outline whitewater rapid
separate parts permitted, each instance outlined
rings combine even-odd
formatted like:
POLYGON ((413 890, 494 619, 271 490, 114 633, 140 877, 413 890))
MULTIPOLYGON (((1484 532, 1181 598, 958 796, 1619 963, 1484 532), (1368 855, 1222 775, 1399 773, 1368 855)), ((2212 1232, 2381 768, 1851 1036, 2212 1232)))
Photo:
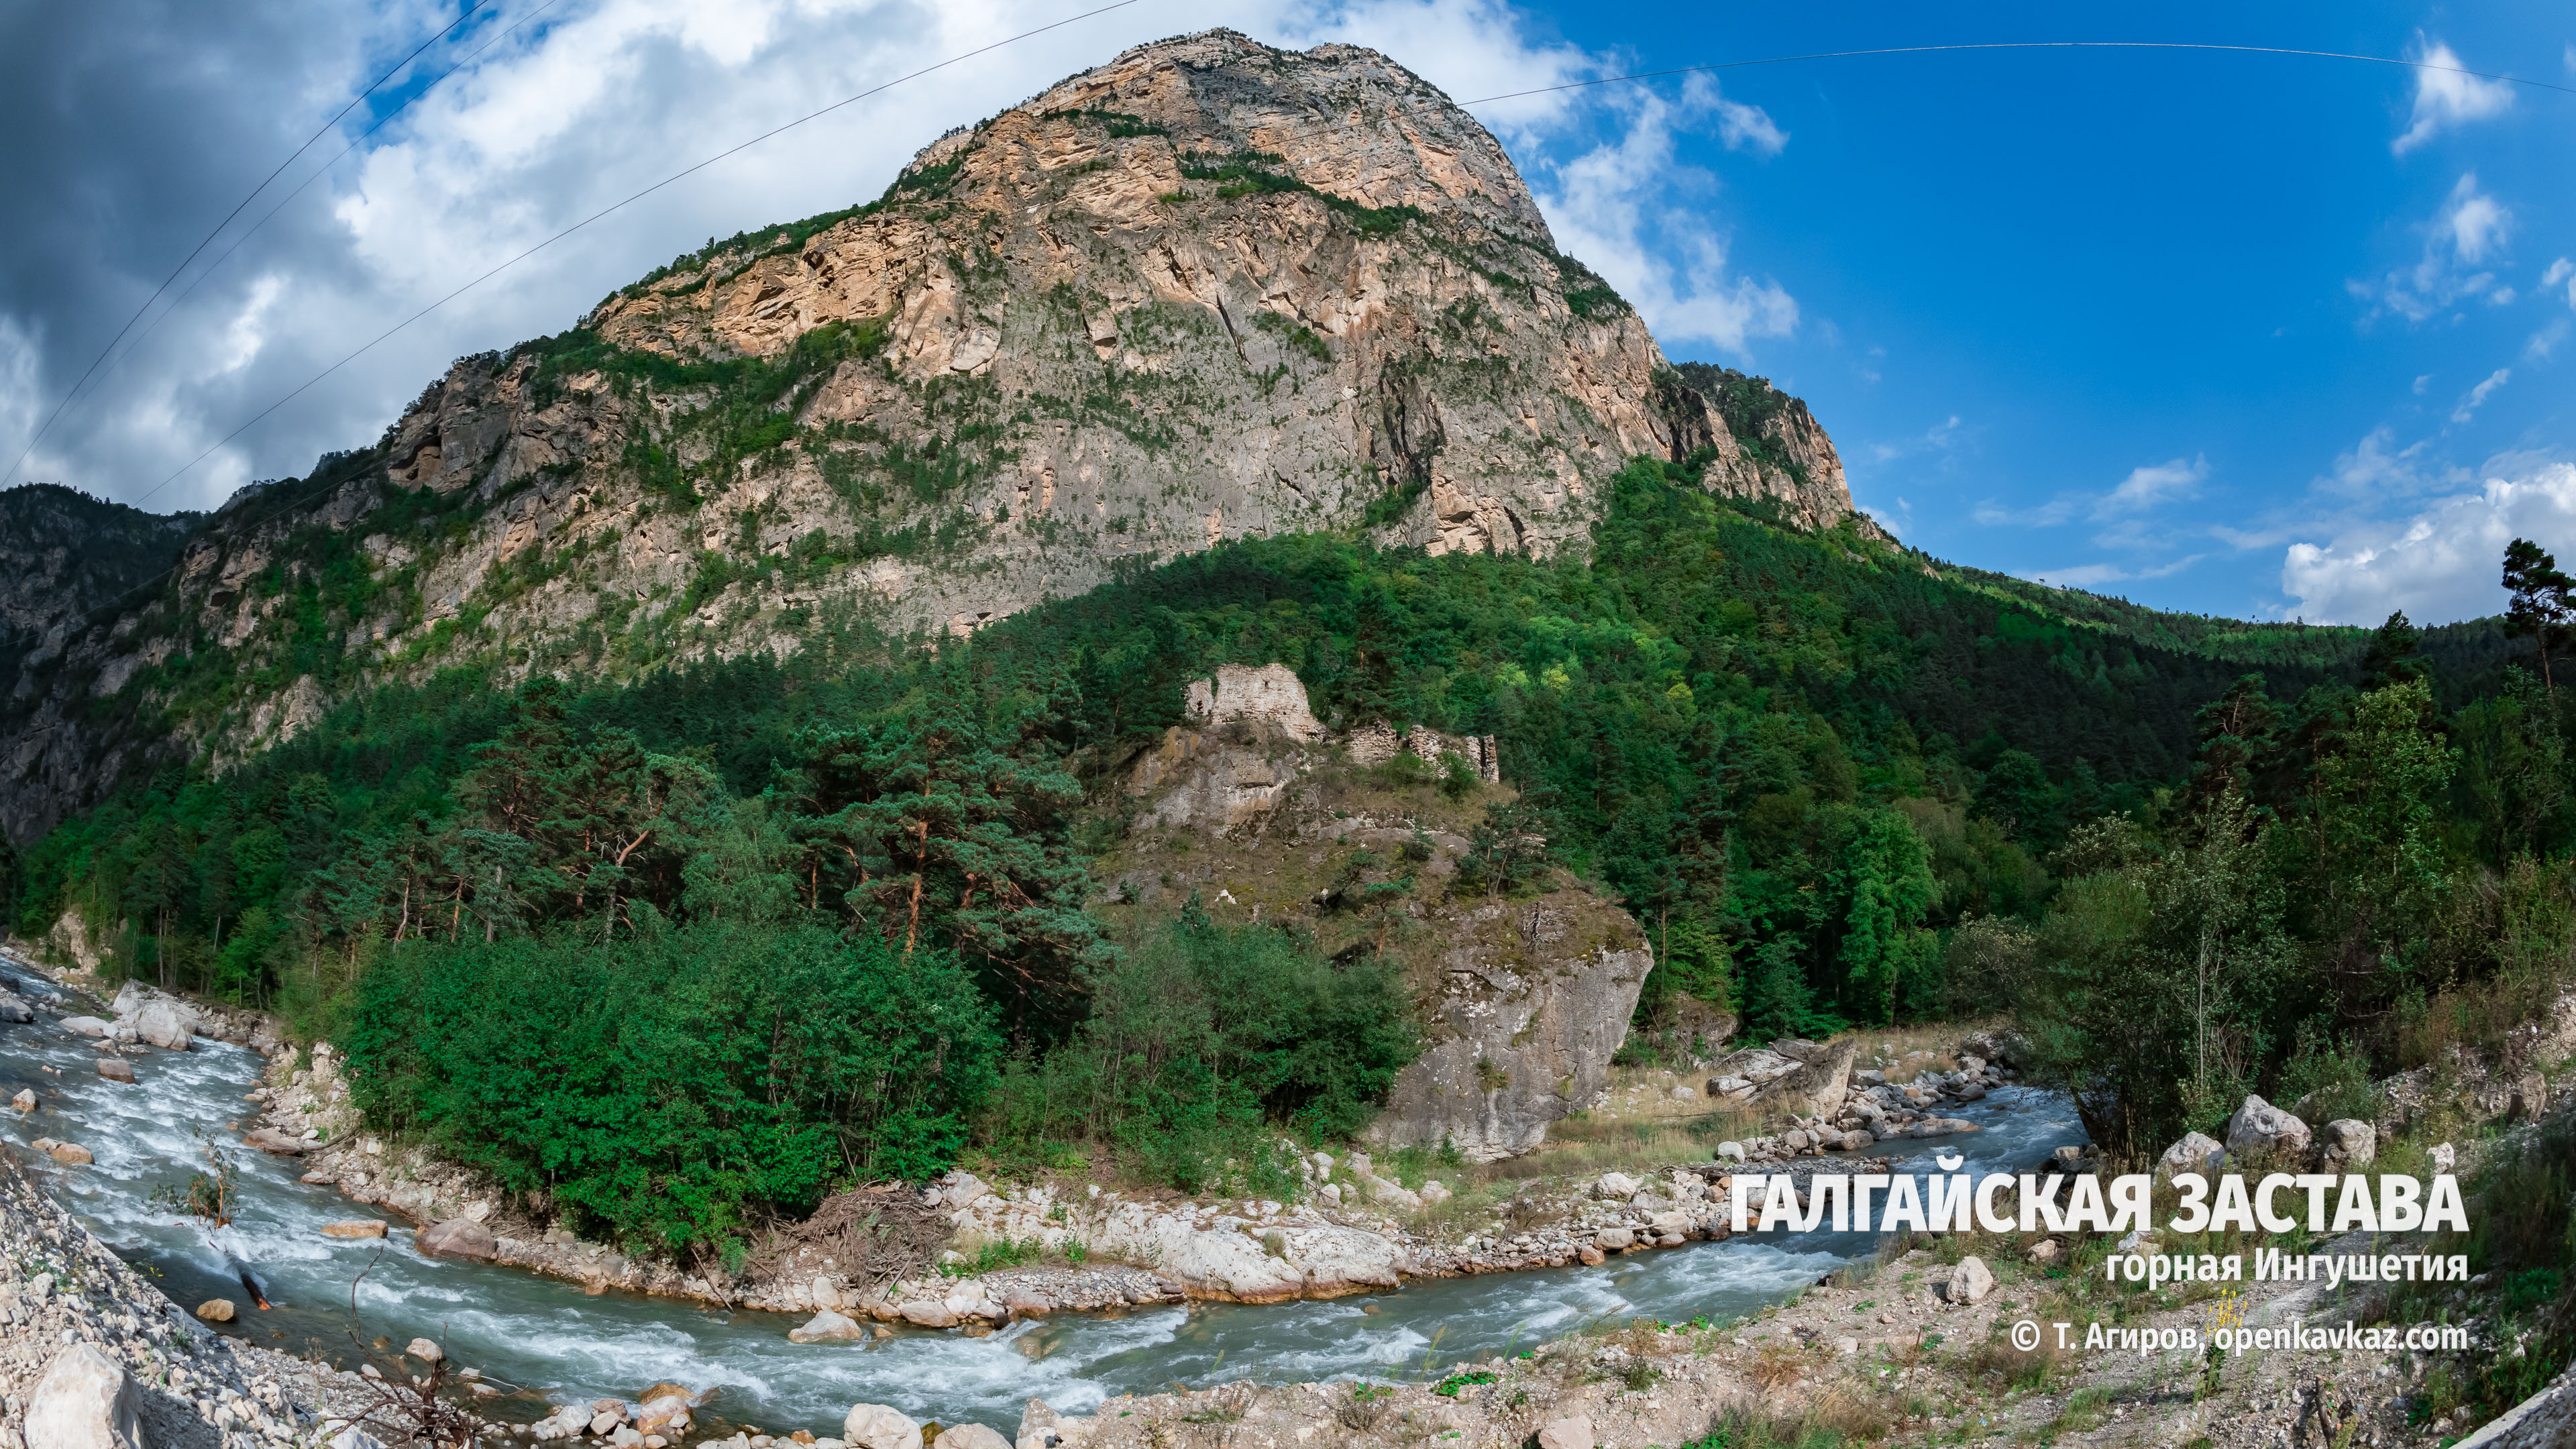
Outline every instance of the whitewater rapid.
MULTIPOLYGON (((45 1134, 89 1147, 94 1166, 32 1169, 110 1246, 187 1309, 213 1296, 234 1299, 242 1314, 223 1330, 273 1347, 354 1361, 356 1341, 437 1339, 451 1358, 525 1394, 487 1406, 502 1417, 538 1418, 550 1402, 624 1396, 665 1380, 716 1392, 707 1415, 773 1432, 834 1433, 851 1403, 888 1403, 919 1419, 1014 1428, 1029 1397, 1081 1414, 1110 1396, 1252 1378, 1264 1382, 1412 1378, 1488 1352, 1514 1351, 1603 1322, 1731 1317, 1756 1311, 1876 1247, 1869 1235, 1829 1232, 1705 1243, 1616 1257, 1604 1265, 1417 1282, 1395 1293, 1270 1306, 1212 1304, 1019 1321, 983 1338, 908 1329, 869 1344, 791 1345, 789 1318, 616 1293, 587 1297, 579 1286, 496 1266, 422 1259, 401 1222, 383 1242, 324 1238, 323 1223, 378 1214, 299 1178, 300 1164, 242 1148, 229 1124, 249 1119, 263 1061, 248 1049, 199 1039, 195 1050, 134 1058, 139 1086, 97 1078, 95 1044, 56 1025, 68 1003, 47 983, 0 960, 0 980, 39 1008, 37 1024, 0 1027, 0 1100, 27 1086, 42 1100, 39 1112, 6 1128, 20 1144, 45 1134), (227 1150, 238 1169, 236 1218, 216 1232, 153 1201, 155 1189, 182 1185, 212 1147, 227 1150), (253 1309, 239 1279, 245 1268, 273 1307, 253 1309)), ((1965 1156, 1967 1172, 2018 1169, 2084 1134, 2064 1099, 2016 1087, 1955 1111, 1982 1130, 1936 1141, 1882 1144, 1914 1153, 1895 1170, 1930 1172, 1935 1151, 1965 1156)))

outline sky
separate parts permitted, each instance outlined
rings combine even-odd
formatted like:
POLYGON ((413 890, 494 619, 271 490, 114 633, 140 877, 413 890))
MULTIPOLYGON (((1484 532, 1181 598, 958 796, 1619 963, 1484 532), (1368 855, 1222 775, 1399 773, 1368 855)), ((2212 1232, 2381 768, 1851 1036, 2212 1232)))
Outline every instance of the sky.
POLYGON ((1843 451, 1857 501, 1908 542, 1959 562, 2213 615, 2374 624, 2397 608, 2424 624, 2497 612, 2500 553, 2518 535, 2576 559, 2576 15, 2563 3, 1921 7, 1884 0, 1773 8, 1444 0, 1136 0, 902 82, 697 171, 516 262, 532 246, 694 163, 848 96, 1098 7, 1102 0, 416 0, 6 2, 0 16, 0 440, 1 484, 56 481, 157 511, 211 507, 251 480, 304 474, 321 452, 370 443, 455 357, 562 330, 614 288, 710 238, 872 199, 918 147, 1140 42, 1223 23, 1281 45, 1375 45, 1463 102, 1678 66, 1731 68, 1475 103, 1537 193, 1557 238, 1633 301, 1672 357, 1746 368, 1805 398, 1843 451), (1937 49, 1818 58, 1830 52, 2072 40, 2270 47, 2423 61, 2541 84, 2349 59, 2172 48, 1937 49))

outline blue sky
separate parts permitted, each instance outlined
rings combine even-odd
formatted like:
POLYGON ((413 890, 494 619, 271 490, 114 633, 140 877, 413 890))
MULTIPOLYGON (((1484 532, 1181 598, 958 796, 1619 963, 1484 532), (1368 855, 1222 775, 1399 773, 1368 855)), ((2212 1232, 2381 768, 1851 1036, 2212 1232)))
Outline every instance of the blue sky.
MULTIPOLYGON (((2492 611, 2496 554, 2518 532, 2576 556, 2576 185, 2576 95, 2341 60, 2163 51, 2053 50, 1868 56, 1554 93, 1477 108, 1521 163, 1560 238, 1636 301, 1671 354, 1749 368, 1808 398, 1845 453, 1858 499, 1909 541, 1960 561, 2209 613, 2374 622, 2396 606, 2429 621, 2492 611)), ((243 419, 458 282, 683 163, 906 70, 1087 8, 1076 0, 486 0, 489 14, 392 91, 467 61, 329 171, 208 276, 48 433, 21 472, 158 508, 209 505, 250 479, 303 472, 320 450, 368 441, 454 356, 561 329, 603 293, 704 238, 873 196, 915 147, 1137 42, 1222 22, 1280 44, 1375 44, 1463 99, 1633 70, 1854 48, 2038 39, 2179 40, 2438 58, 2576 88, 2576 13, 2563 4, 2060 7, 1513 5, 1496 0, 1145 0, 852 107, 672 187, 431 315, 229 440, 243 419)), ((14 458, 87 360, 218 216, 380 70, 458 14, 459 0, 259 1, 213 9, 167 0, 104 0, 0 13, 0 123, 27 140, 0 159, 0 458, 14 458)), ((286 173, 292 187, 385 112, 377 100, 286 173)))

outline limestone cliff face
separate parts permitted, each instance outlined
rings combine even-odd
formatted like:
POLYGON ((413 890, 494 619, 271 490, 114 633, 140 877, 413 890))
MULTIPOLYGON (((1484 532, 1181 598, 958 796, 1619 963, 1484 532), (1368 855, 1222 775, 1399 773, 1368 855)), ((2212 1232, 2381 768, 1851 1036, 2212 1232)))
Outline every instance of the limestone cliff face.
POLYGON ((1334 738, 1315 723, 1295 673, 1274 664, 1258 670, 1231 667, 1191 691, 1192 717, 1127 766, 1124 791, 1133 803, 1129 838, 1100 862, 1104 911, 1172 909, 1193 896, 1218 920, 1294 923, 1336 956, 1373 953, 1403 964, 1425 1032, 1425 1053, 1399 1077, 1370 1136, 1389 1146, 1454 1144, 1469 1160, 1488 1161, 1537 1148, 1551 1123, 1600 1101, 1653 959, 1640 929, 1627 914, 1563 872, 1547 872, 1539 890, 1510 895, 1460 887, 1460 866, 1487 808, 1509 799, 1508 770, 1490 740, 1364 727, 1334 738), (1475 764, 1487 783, 1455 799, 1429 785, 1430 771, 1400 768, 1399 752, 1429 764, 1453 755, 1475 764))
POLYGON ((75 621, 19 677, 0 725, 1 827, 21 841, 145 760, 201 751, 221 762, 277 742, 357 690, 464 664, 506 683, 533 672, 615 678, 678 660, 797 649, 812 621, 842 613, 955 632, 1102 582, 1120 565, 1284 530, 1337 529, 1426 550, 1550 551, 1582 541, 1610 473, 1632 455, 1709 458, 1709 487, 1777 502, 1784 522, 1830 527, 1852 512, 1838 458, 1805 409, 1675 372, 1632 309, 1556 243, 1509 158, 1479 123, 1392 59, 1351 46, 1290 53, 1219 30, 1142 46, 924 150, 878 203, 712 245, 611 296, 566 335, 459 361, 368 449, 326 457, 311 476, 252 491, 186 534, 177 572, 105 620, 75 621))

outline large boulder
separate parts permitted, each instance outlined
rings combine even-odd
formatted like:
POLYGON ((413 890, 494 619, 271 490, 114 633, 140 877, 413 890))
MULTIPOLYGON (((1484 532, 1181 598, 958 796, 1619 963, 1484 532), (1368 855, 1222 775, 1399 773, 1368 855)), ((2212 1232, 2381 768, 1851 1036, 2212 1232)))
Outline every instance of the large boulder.
POLYGON ((1013 1449, 1012 1441, 1005 1438, 997 1431, 981 1424, 965 1424, 945 1428, 933 1442, 932 1449, 1013 1449))
POLYGON ((35 1019, 33 1009, 22 999, 6 989, 0 989, 0 1023, 19 1024, 32 1023, 35 1019))
POLYGON ((2226 1149, 2232 1157, 2240 1159, 2303 1155, 2312 1140, 2309 1127, 2296 1116, 2250 1093, 2227 1125, 2226 1149))
POLYGON ((842 1439, 853 1449, 922 1449, 921 1426, 899 1411, 884 1405, 862 1403, 852 1406, 845 1418, 842 1439))
POLYGON ((96 1061, 95 1067, 97 1075, 103 1079, 130 1085, 137 1083, 137 1076, 131 1064, 119 1058, 101 1058, 96 1061))
POLYGON ((1542 1143, 1552 1122, 1606 1099, 1611 1058, 1622 1045, 1653 955, 1627 914, 1579 887, 1567 887, 1526 902, 1487 898, 1432 922, 1448 944, 1438 960, 1441 988, 1428 1004, 1428 1048, 1397 1080, 1368 1135, 1389 1146, 1453 1146, 1470 1161, 1490 1161, 1531 1151, 1542 1143))
POLYGON ((105 1038, 111 1031, 111 1022, 92 1016, 76 1015, 62 1018, 59 1024, 62 1028, 75 1034, 95 1038, 105 1038))
POLYGON ((188 1050, 198 1024, 198 1014, 182 1002, 164 998, 156 998, 142 1003, 133 1018, 133 1027, 138 1038, 149 1045, 166 1050, 188 1050))
POLYGON ((1571 1416, 1551 1421, 1541 1427, 1535 1437, 1539 1449, 1594 1449, 1596 1441, 1594 1427, 1590 1419, 1584 1416, 1571 1416))
POLYGON ((145 1449, 139 1389, 120 1364, 96 1347, 83 1343, 65 1347, 55 1356, 26 1402, 22 1430, 27 1449, 145 1449))
POLYGON ((1765 1113, 1829 1119, 1839 1114, 1848 1096, 1858 1040, 1849 1038, 1832 1044, 1775 1043, 1774 1050, 1789 1046, 1802 1048, 1797 1069, 1762 1085, 1751 1097, 1751 1105, 1765 1113))
POLYGON ((498 1247, 495 1235, 480 1223, 466 1218, 452 1218, 421 1229, 416 1236, 415 1247, 424 1256, 488 1262, 497 1256, 498 1247))
POLYGON ((304 1154, 313 1145, 303 1140, 272 1128, 258 1128, 245 1135, 245 1144, 271 1154, 292 1156, 304 1154))

